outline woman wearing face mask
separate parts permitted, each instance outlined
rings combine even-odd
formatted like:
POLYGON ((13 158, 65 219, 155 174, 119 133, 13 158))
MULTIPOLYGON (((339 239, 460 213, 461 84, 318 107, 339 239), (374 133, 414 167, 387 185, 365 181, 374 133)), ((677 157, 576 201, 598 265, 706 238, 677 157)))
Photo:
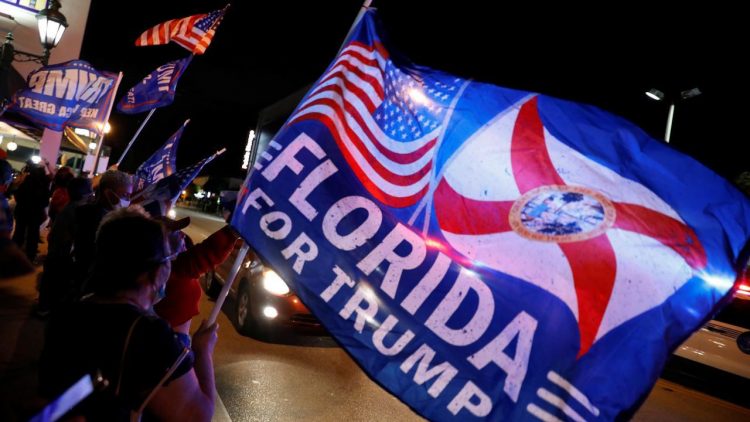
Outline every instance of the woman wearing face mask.
POLYGON ((163 225, 151 219, 138 207, 112 211, 105 217, 97 234, 95 263, 92 274, 92 296, 53 314, 48 326, 40 366, 40 394, 47 399, 53 399, 85 374, 100 372, 109 383, 104 389, 96 392, 69 412, 68 416, 84 416, 88 421, 107 420, 129 420, 131 413, 141 413, 149 419, 184 421, 209 421, 213 414, 215 391, 212 354, 217 338, 217 325, 203 326, 192 337, 192 352, 180 342, 166 322, 153 314, 153 306, 164 296, 165 286, 171 270, 171 254, 163 225))
POLYGON ((185 343, 189 344, 189 333, 191 325, 191 319, 199 313, 199 304, 202 292, 198 279, 204 274, 224 262, 234 248, 235 243, 239 236, 229 225, 225 226, 211 235, 202 242, 194 245, 190 241, 190 245, 185 245, 185 235, 180 230, 187 226, 190 219, 186 217, 180 220, 169 220, 168 227, 172 230, 169 236, 172 249, 178 254, 172 264, 172 271, 166 286, 166 298, 155 307, 156 314, 166 320, 185 343))

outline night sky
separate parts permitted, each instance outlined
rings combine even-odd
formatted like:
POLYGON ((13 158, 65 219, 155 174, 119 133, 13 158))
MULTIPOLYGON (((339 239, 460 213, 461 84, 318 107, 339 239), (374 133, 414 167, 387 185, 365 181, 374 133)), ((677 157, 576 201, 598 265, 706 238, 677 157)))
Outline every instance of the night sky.
MULTIPOLYGON (((444 2, 377 0, 372 3, 377 7, 392 49, 397 49, 416 64, 511 88, 528 90, 592 104, 631 120, 656 138, 663 138, 669 104, 649 100, 643 92, 653 87, 670 94, 698 87, 704 94, 677 104, 670 146, 689 154, 729 179, 750 168, 743 153, 747 139, 741 124, 748 119, 748 83, 741 82, 750 74, 746 65, 750 35, 741 13, 735 10, 708 10, 704 7, 657 13, 650 8, 634 9, 632 3, 608 4, 607 8, 558 6, 551 8, 535 2, 503 9, 488 9, 484 1, 444 2)), ((192 120, 182 139, 178 156, 178 168, 184 167, 226 145, 229 151, 205 169, 203 173, 241 177, 240 163, 248 131, 255 127, 258 111, 318 78, 333 58, 363 2, 347 0, 307 2, 246 0, 233 3, 206 54, 195 58, 180 81, 173 105, 158 109, 121 167, 131 172, 188 118, 192 120)), ((177 45, 134 47, 134 41, 142 31, 165 20, 220 9, 226 1, 137 1, 117 2, 94 0, 91 6, 81 57, 102 70, 125 72, 117 98, 161 64, 190 54, 177 45)), ((105 140, 116 159, 146 114, 128 115, 112 112, 113 131, 105 140)))

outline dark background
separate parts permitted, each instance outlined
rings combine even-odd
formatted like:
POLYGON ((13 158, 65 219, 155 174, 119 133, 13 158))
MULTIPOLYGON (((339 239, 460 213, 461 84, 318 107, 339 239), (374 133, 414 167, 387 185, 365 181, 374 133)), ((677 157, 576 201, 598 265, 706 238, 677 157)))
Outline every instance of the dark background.
MULTIPOLYGON (((747 84, 748 26, 739 10, 703 6, 658 12, 654 7, 609 3, 605 6, 548 6, 531 1, 525 6, 491 8, 483 1, 444 2, 377 0, 372 3, 378 10, 390 43, 417 64, 512 88, 528 90, 592 104, 629 119, 660 140, 664 134, 669 104, 650 100, 643 93, 652 86, 672 95, 697 86, 704 94, 677 104, 670 146, 689 154, 731 180, 748 167, 744 153, 747 138, 741 125, 747 120, 747 84)), ((185 118, 192 118, 179 148, 178 169, 186 166, 226 145, 229 151, 205 169, 204 174, 243 177, 240 166, 248 131, 255 127, 258 111, 315 80, 333 59, 362 2, 349 0, 306 2, 282 1, 268 2, 244 0, 233 3, 206 54, 195 57, 179 84, 174 104, 158 109, 122 165, 123 169, 131 172, 176 130, 185 118)), ((94 0, 91 6, 81 57, 99 69, 125 72, 117 98, 159 65, 190 54, 177 45, 134 47, 134 40, 145 30, 161 22, 222 8, 225 1, 114 1, 94 0)), ((110 120, 114 129, 104 142, 112 147, 115 160, 147 113, 126 115, 115 112, 110 120)))

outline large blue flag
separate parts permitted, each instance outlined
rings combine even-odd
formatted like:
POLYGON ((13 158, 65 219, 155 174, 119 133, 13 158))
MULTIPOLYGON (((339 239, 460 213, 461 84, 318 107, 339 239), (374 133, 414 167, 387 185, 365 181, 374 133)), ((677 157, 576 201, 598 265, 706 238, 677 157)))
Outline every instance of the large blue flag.
POLYGON ((143 163, 139 167, 135 172, 134 191, 140 191, 146 187, 174 173, 176 169, 176 158, 179 141, 186 126, 189 122, 189 118, 183 124, 165 143, 165 144, 143 163))
POLYGON ((185 58, 167 63, 159 67, 148 75, 139 83, 129 90, 121 99, 116 108, 122 113, 133 114, 151 110, 155 108, 169 105, 173 102, 178 81, 186 68, 192 59, 192 55, 185 58))
POLYGON ((632 411, 650 390, 672 350, 706 321, 734 286, 740 251, 750 237, 750 202, 732 185, 691 158, 677 152, 625 120, 592 106, 467 80, 429 69, 396 63, 379 39, 370 9, 354 29, 342 50, 259 158, 241 190, 232 225, 282 277, 370 376, 422 415, 432 420, 610 420, 632 411))
POLYGON ((13 96, 10 109, 19 113, 39 125, 59 131, 67 124, 99 131, 114 95, 112 88, 118 78, 116 73, 97 71, 87 61, 73 60, 64 63, 43 67, 30 73, 27 79, 27 88, 18 91, 13 96))

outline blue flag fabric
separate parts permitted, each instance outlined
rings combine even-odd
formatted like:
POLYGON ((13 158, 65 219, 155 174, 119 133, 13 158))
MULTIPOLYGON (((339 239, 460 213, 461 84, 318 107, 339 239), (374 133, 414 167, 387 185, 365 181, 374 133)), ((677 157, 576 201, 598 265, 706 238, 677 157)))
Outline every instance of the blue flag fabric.
POLYGON ((158 150, 137 169, 135 173, 134 190, 136 192, 143 190, 146 186, 150 185, 174 173, 176 169, 176 162, 177 150, 181 136, 189 120, 188 120, 168 139, 162 147, 158 150))
POLYGON ((232 223, 247 242, 271 265, 371 377, 429 420, 610 420, 632 411, 653 385, 670 353, 707 319, 733 288, 740 252, 750 236, 750 202, 729 183, 699 163, 652 138, 631 123, 595 107, 463 79, 427 68, 396 64, 378 36, 371 9, 355 27, 346 45, 261 155, 241 189, 232 223))
POLYGON ((101 130, 100 125, 114 96, 112 88, 117 78, 117 74, 96 70, 87 61, 73 60, 64 63, 43 67, 30 73, 27 79, 27 88, 14 93, 9 109, 18 113, 44 127, 59 131, 67 124, 77 127, 88 128, 97 131, 101 130))
POLYGON ((122 113, 133 114, 148 111, 155 108, 169 105, 173 102, 178 81, 192 59, 192 55, 185 58, 169 62, 159 67, 148 75, 139 83, 129 90, 121 99, 116 108, 122 113))
POLYGON ((183 190, 193 181, 206 165, 216 157, 216 153, 198 162, 193 165, 163 178, 147 186, 139 193, 134 196, 134 202, 143 206, 153 215, 165 215, 165 213, 160 211, 156 213, 150 210, 166 210, 168 207, 162 205, 173 205, 183 190))

